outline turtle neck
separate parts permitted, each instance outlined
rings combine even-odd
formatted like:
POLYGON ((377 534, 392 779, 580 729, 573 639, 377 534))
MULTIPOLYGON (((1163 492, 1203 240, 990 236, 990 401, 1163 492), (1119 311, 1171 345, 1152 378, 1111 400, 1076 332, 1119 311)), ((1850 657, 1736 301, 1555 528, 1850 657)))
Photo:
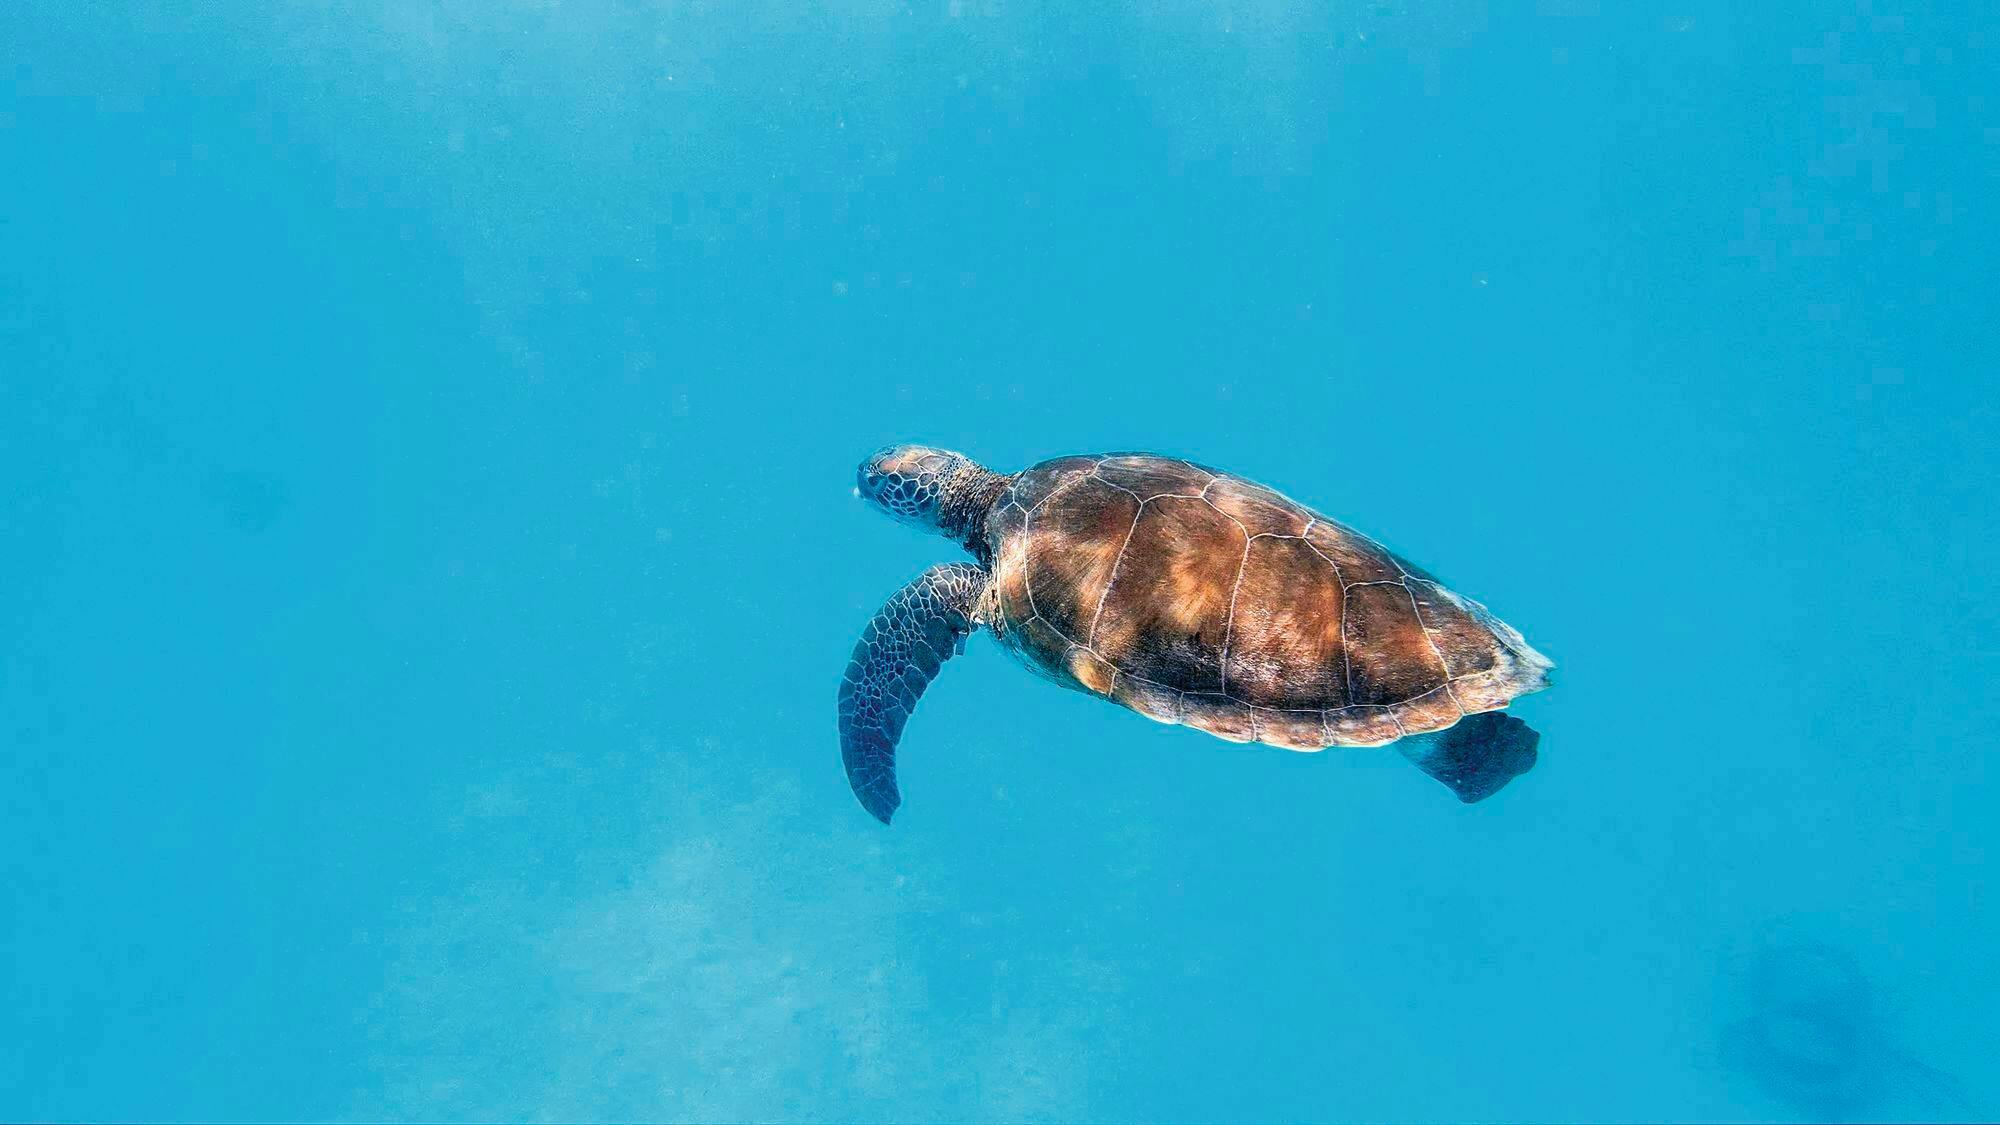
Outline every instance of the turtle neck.
POLYGON ((991 559, 986 540, 986 520, 996 501, 1014 481, 1012 476, 995 473, 969 462, 946 483, 938 510, 938 525, 940 532, 961 544, 985 566, 990 566, 991 559))

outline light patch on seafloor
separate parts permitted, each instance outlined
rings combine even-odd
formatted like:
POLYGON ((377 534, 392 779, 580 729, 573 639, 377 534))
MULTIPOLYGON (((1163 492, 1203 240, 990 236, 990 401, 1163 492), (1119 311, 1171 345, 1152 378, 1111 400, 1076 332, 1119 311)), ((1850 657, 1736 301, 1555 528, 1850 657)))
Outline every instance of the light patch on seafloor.
MULTIPOLYGON (((939 876, 891 853, 872 823, 804 812, 797 780, 781 772, 737 779, 758 796, 735 805, 717 801, 721 786, 690 785, 684 767, 665 785, 661 822, 675 826, 636 863, 628 884, 566 900, 504 877, 487 878, 442 901, 411 904, 411 925, 388 940, 400 952, 361 1020, 375 1042, 375 1087, 355 1097, 354 1115, 361 1119, 700 1120, 1080 1119, 1092 1116, 1080 1061, 1106 1022, 1106 984, 1082 957, 1042 967, 1062 978, 1031 1005, 980 1004, 961 1016, 941 1010, 925 979, 947 953, 920 945, 912 931, 950 905, 939 876)), ((470 796, 474 809, 535 783, 531 777, 486 784, 470 796)))

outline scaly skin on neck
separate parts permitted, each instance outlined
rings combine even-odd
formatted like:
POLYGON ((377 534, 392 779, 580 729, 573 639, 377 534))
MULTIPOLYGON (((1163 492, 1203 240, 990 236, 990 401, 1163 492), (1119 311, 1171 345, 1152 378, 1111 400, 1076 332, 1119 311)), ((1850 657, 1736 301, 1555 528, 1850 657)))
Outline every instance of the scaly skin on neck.
POLYGON ((940 532, 963 546, 978 559, 982 566, 990 568, 992 561, 986 540, 987 519, 997 501, 1015 479, 1011 476, 995 473, 969 462, 945 483, 938 508, 938 527, 940 532))

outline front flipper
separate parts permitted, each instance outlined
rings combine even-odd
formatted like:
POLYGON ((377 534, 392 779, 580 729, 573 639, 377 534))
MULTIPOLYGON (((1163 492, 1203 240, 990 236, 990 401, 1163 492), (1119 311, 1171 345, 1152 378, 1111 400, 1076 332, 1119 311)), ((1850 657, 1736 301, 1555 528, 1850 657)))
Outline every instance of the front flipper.
POLYGON ((1492 795, 1536 763, 1539 734, 1518 719, 1498 711, 1467 716, 1446 730, 1404 738, 1393 745, 1427 774, 1450 787, 1463 803, 1473 803, 1492 795))
POLYGON ((839 715, 842 755, 850 785, 866 810, 887 825, 901 801, 895 777, 895 746, 919 698, 947 660, 961 650, 964 638, 975 629, 974 608, 988 582, 988 574, 976 565, 960 563, 935 566, 891 597, 869 624, 855 648, 839 692, 839 715))

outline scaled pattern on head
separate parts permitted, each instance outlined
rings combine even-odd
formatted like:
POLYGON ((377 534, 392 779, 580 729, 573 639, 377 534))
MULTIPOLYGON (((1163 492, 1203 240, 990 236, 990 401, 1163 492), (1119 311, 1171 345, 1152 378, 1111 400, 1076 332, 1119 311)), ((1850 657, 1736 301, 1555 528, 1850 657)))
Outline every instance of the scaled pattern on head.
POLYGON ((951 480, 974 464, 959 453, 917 445, 897 445, 880 450, 867 459, 857 470, 857 493, 902 522, 930 530, 938 528, 940 508, 951 480))

